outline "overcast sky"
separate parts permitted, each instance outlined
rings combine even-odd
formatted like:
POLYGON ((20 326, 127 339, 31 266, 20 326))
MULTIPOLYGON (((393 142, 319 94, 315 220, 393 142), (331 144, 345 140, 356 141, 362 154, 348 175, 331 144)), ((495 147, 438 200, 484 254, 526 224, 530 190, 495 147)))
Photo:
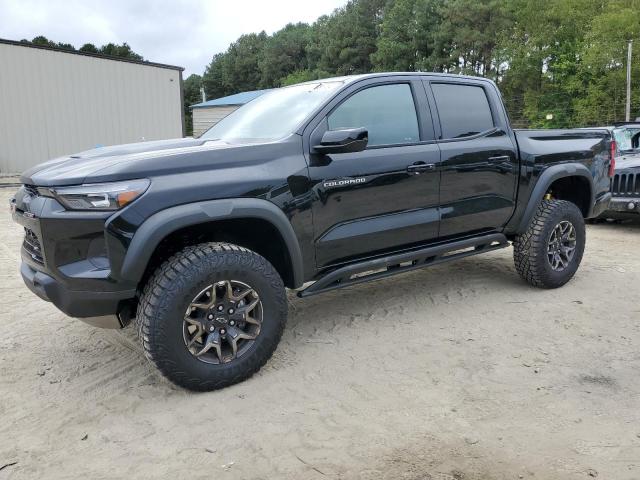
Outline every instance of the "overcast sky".
POLYGON ((186 67, 185 77, 192 73, 202 74, 214 54, 226 50, 229 44, 242 34, 264 30, 268 33, 278 30, 288 23, 301 21, 309 23, 345 4, 347 0, 162 0, 0 0, 0 37, 13 40, 30 39, 40 34, 56 42, 72 43, 77 49, 85 43, 92 43, 98 46, 110 42, 119 43, 126 42, 147 60, 186 67))

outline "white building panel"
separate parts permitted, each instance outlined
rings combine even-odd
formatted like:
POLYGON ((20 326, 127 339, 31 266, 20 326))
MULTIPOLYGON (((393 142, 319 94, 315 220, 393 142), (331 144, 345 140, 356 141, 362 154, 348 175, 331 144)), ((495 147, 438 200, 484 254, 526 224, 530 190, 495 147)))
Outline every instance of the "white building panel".
POLYGON ((48 159, 89 149, 98 146, 183 137, 183 117, 181 68, 156 64, 130 62, 35 47, 0 41, 0 174, 18 173, 48 159))
POLYGON ((196 139, 203 134, 203 133, 222 119, 240 107, 240 105, 234 105, 232 106, 216 106, 199 108, 195 108, 192 110, 193 114, 193 135, 196 139))

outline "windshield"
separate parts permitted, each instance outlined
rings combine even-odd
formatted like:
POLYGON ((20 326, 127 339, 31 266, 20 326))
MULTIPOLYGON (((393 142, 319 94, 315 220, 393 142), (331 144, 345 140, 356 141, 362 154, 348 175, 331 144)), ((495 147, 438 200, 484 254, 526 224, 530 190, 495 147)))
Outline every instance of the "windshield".
POLYGON ((625 153, 634 151, 639 149, 638 140, 638 135, 640 132, 640 127, 636 128, 623 127, 621 128, 617 128, 613 130, 614 140, 615 138, 618 153, 625 153))
POLYGON ((202 139, 215 140, 222 140, 229 143, 250 142, 255 142, 280 139, 294 132, 301 122, 313 112, 322 102, 344 84, 340 81, 331 81, 300 84, 273 90, 251 101, 220 121, 201 136, 202 139))

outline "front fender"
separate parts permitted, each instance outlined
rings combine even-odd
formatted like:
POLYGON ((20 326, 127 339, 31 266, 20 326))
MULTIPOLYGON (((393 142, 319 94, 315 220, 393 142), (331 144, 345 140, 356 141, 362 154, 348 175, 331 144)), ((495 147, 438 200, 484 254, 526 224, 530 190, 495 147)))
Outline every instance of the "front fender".
POLYGON ((302 253, 292 226, 285 214, 274 204, 266 200, 251 198, 238 198, 206 201, 181 205, 169 208, 156 213, 143 222, 139 229, 135 233, 129 245, 119 274, 123 279, 137 283, 141 280, 152 254, 160 241, 170 234, 182 228, 218 220, 241 218, 258 218, 269 222, 277 229, 285 242, 293 270, 294 285, 298 289, 303 283, 303 268, 302 253))
POLYGON ((534 187, 522 216, 517 224, 516 233, 522 233, 526 231, 535 213, 538 206, 542 201, 550 186, 557 180, 561 178, 578 176, 587 179, 590 187, 590 197, 589 216, 591 216, 591 211, 595 202, 595 196, 593 185, 593 178, 591 172, 585 165, 578 163, 564 163, 551 166, 545 169, 539 177, 534 187))

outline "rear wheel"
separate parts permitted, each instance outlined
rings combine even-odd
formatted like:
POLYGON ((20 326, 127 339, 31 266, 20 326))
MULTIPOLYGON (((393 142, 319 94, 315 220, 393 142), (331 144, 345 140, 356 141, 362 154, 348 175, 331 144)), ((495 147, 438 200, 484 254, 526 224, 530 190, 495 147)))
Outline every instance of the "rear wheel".
POLYGON ((146 355, 167 378, 178 385, 191 390, 211 390, 224 387, 244 380, 260 369, 273 353, 283 332, 287 314, 287 302, 283 283, 279 275, 268 261, 254 252, 235 245, 219 243, 207 243, 186 248, 164 263, 155 273, 146 286, 138 308, 137 319, 140 337, 146 355))
POLYGON ((585 223, 582 214, 576 205, 570 202, 561 200, 544 200, 539 206, 527 230, 524 234, 517 236, 513 244, 514 248, 514 260, 516 268, 521 277, 534 286, 545 288, 556 288, 565 284, 573 277, 579 266, 583 255, 585 244, 585 223))

